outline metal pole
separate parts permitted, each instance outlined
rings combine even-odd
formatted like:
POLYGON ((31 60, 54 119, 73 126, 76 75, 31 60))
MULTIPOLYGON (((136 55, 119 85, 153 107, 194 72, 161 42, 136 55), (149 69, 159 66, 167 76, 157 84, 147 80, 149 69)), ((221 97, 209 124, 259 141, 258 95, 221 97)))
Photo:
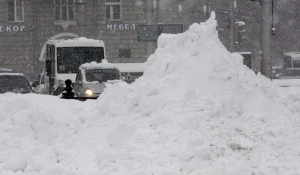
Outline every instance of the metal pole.
POLYGON ((234 52, 235 48, 234 50, 234 44, 235 40, 234 42, 235 26, 235 14, 234 1, 236 0, 230 0, 229 3, 230 1, 229 6, 230 7, 229 14, 230 23, 229 36, 229 50, 230 52, 234 52))
POLYGON ((160 10, 160 0, 156 0, 156 24, 160 23, 159 22, 160 10))
POLYGON ((272 67, 271 48, 272 28, 272 0, 261 0, 261 9, 262 19, 261 30, 262 42, 261 40, 262 46, 262 62, 261 69, 262 67, 261 73, 267 77, 270 78, 272 77, 272 67))

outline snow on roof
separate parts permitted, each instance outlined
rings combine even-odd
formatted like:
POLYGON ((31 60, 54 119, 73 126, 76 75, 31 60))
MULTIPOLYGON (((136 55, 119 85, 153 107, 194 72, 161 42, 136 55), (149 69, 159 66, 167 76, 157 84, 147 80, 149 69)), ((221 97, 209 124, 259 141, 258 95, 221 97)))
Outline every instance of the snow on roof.
POLYGON ((234 53, 241 54, 251 54, 251 52, 236 52, 234 53))
POLYGON ((245 24, 245 22, 243 21, 238 21, 234 23, 237 24, 240 26, 244 26, 245 24))
POLYGON ((12 72, 14 70, 7 68, 0 68, 0 72, 12 72))
POLYGON ((77 46, 86 47, 104 47, 104 42, 101 40, 88 39, 84 37, 78 37, 80 38, 67 39, 55 40, 51 40, 47 41, 48 44, 52 44, 57 46, 55 47, 73 47, 77 46))
POLYGON ((119 69, 114 65, 113 64, 106 62, 108 61, 102 60, 102 63, 98 63, 93 61, 94 62, 82 64, 80 67, 80 68, 85 69, 119 69))
POLYGON ((283 69, 283 66, 272 66, 272 69, 283 69))
POLYGON ((121 72, 144 72, 145 68, 145 63, 112 63, 117 67, 118 67, 121 72))
POLYGON ((284 53, 284 55, 294 57, 300 57, 300 52, 288 52, 284 53))
POLYGON ((8 75, 13 76, 24 76, 24 74, 20 73, 13 73, 5 72, 1 73, 0 71, 0 76, 4 76, 8 75))

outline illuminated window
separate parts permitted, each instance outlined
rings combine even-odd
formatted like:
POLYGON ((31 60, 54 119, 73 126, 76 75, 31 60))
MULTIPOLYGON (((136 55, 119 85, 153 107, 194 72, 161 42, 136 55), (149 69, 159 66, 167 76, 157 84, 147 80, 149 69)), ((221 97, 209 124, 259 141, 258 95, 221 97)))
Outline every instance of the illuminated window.
POLYGON ((74 20, 74 0, 55 0, 55 19, 58 20, 74 20))
POLYGON ((106 8, 106 20, 120 20, 121 18, 121 0, 106 0, 106 4, 105 2, 106 8))
POLYGON ((8 20, 11 21, 21 21, 25 20, 22 18, 24 18, 23 11, 23 0, 10 0, 6 1, 8 2, 8 20))

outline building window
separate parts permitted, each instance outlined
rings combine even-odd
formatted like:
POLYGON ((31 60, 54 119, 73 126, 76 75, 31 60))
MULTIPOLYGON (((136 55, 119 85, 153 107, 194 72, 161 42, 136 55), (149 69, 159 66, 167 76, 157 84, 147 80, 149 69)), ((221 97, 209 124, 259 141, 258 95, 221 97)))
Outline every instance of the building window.
POLYGON ((121 0, 106 0, 106 4, 105 2, 106 8, 106 20, 120 20, 121 18, 121 0))
POLYGON ((58 20, 74 20, 74 0, 55 0, 55 19, 58 20))
POLYGON ((120 49, 119 52, 119 57, 122 58, 130 58, 131 56, 131 50, 129 49, 120 49))
POLYGON ((8 2, 8 20, 11 21, 23 21, 23 0, 10 0, 6 1, 8 2))

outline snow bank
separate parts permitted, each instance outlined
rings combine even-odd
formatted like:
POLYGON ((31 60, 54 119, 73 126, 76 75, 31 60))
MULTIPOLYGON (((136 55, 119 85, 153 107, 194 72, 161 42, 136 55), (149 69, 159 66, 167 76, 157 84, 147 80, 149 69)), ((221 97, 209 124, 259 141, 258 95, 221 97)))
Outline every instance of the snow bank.
POLYGON ((239 55, 229 53, 223 46, 218 38, 214 16, 205 23, 193 24, 186 33, 175 35, 162 35, 158 41, 158 49, 148 60, 144 75, 131 85, 123 84, 114 85, 107 90, 98 101, 100 121, 107 122, 105 131, 115 127, 117 131, 123 124, 135 129, 135 133, 128 138, 128 140, 117 147, 108 147, 102 152, 113 154, 117 151, 118 157, 105 167, 107 173, 112 166, 118 168, 117 172, 125 168, 129 169, 127 173, 141 170, 140 174, 228 174, 232 175, 249 174, 280 174, 289 173, 299 174, 300 170, 296 165, 300 163, 299 149, 294 146, 299 143, 298 134, 299 119, 294 114, 297 110, 290 100, 282 95, 270 81, 261 75, 257 75, 242 64, 242 59, 239 55), (136 164, 138 168, 126 166, 129 164, 136 164), (134 157, 135 153, 139 155, 141 159, 134 157))
POLYGON ((108 86, 97 101, 80 102, 67 100, 61 100, 55 97, 32 95, 16 95, 8 94, 0 95, 0 175, 16 174, 21 175, 60 175, 120 175, 246 175, 300 174, 300 139, 298 111, 290 98, 286 98, 269 80, 260 75, 256 76, 253 72, 243 65, 241 56, 229 53, 220 42, 217 35, 215 18, 214 13, 209 20, 200 24, 193 24, 184 34, 170 35, 162 35, 159 39, 158 44, 159 48, 148 59, 144 75, 131 85, 122 82, 108 86))

